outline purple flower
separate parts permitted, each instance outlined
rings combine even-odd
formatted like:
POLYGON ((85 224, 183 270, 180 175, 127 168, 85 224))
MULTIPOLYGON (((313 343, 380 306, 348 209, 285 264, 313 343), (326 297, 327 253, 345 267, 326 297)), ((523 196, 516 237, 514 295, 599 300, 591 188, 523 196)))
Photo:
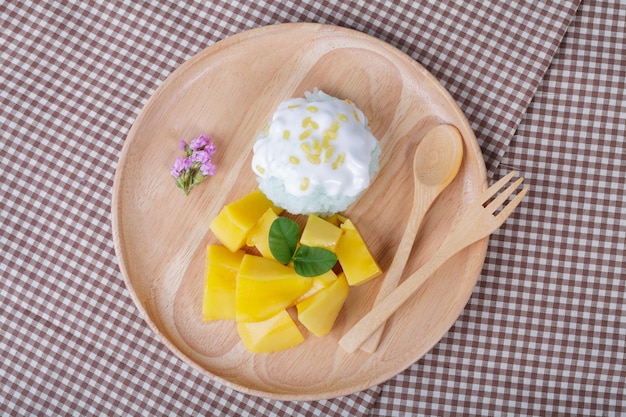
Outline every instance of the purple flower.
POLYGON ((192 156, 192 160, 195 162, 199 162, 202 164, 206 163, 211 161, 211 154, 205 150, 198 150, 200 151, 195 151, 192 156))
POLYGON ((210 154, 212 156, 216 151, 216 145, 211 141, 205 146, 204 150, 210 154))
POLYGON ((207 176, 211 176, 215 174, 217 166, 211 162, 209 160, 209 162, 202 164, 200 168, 203 175, 207 176))
POLYGON ((192 162, 189 158, 179 157, 177 157, 174 164, 171 169, 171 175, 176 178, 180 177, 182 172, 190 169, 192 162))
POLYGON ((198 184, 208 176, 213 176, 216 172, 216 166, 212 161, 212 157, 216 151, 216 147, 211 137, 202 134, 198 137, 193 139, 189 145, 183 140, 180 141, 178 147, 185 152, 186 157, 177 157, 170 171, 172 176, 176 179, 176 185, 184 191, 185 195, 188 195, 192 187, 198 184))
POLYGON ((200 135, 200 136, 192 140, 189 146, 193 151, 203 150, 210 143, 212 138, 209 135, 208 137, 203 134, 200 135))

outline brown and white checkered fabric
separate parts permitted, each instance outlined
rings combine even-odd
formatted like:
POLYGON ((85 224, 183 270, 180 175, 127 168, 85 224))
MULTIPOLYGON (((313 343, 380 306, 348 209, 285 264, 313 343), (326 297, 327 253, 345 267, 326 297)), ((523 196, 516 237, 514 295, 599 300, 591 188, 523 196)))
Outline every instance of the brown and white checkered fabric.
POLYGON ((624 139, 626 131, 626 4, 619 0, 538 2, 489 0, 481 2, 390 1, 308 2, 238 2, 24 1, 0 2, 0 339, 0 415, 298 415, 317 416, 486 415, 537 416, 570 415, 617 416, 626 414, 626 276, 625 271, 626 209, 624 139), (165 78, 187 59, 220 39, 262 25, 306 21, 351 27, 388 42, 413 57, 434 74, 451 93, 475 129, 490 175, 497 177, 514 167, 532 184, 531 194, 510 220, 493 236, 477 289, 457 323, 431 352, 404 372, 377 387, 345 397, 316 402, 279 402, 243 395, 199 374, 174 356, 146 326, 125 289, 114 255, 109 214, 114 173, 126 134, 144 103, 165 78))

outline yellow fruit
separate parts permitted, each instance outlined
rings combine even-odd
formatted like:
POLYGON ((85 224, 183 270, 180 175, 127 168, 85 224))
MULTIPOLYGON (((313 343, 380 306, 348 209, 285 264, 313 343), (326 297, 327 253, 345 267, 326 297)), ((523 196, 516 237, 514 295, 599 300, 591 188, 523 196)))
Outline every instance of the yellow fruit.
POLYGON ((275 260, 269 248, 269 229, 282 210, 276 207, 258 189, 225 206, 210 224, 210 228, 223 245, 208 245, 206 253, 206 268, 202 315, 204 321, 227 319, 237 320, 237 330, 245 347, 253 353, 267 353, 281 351, 295 346, 303 342, 304 338, 297 324, 286 309, 295 306, 301 324, 318 337, 330 333, 350 291, 350 286, 359 285, 379 276, 382 272, 355 226, 350 220, 340 215, 336 215, 323 219, 318 216, 310 215, 297 245, 325 248, 335 253, 343 271, 339 276, 332 270, 316 277, 305 277, 298 275, 292 265, 283 265, 275 260), (242 249, 245 245, 255 247, 262 256, 249 255, 242 249))
MULTIPOLYGON (((231 219, 234 223, 243 228, 252 228, 268 208, 274 207, 272 202, 258 189, 255 190, 235 201, 225 206, 229 213, 231 219)), ((275 208, 278 213, 282 210, 275 208)))
POLYGON ((266 320, 294 303, 298 298, 309 290, 313 279, 299 276, 292 267, 283 265, 274 260, 247 254, 243 257, 236 280, 236 320, 245 322, 266 320))
POLYGON ((328 334, 331 330, 342 307, 349 293, 349 286, 344 274, 339 274, 336 280, 327 287, 319 291, 313 295, 303 300, 296 305, 298 313, 298 320, 310 331, 317 336, 322 336, 328 334))
POLYGON ((270 353, 288 349, 294 347, 304 341, 304 338, 294 321, 286 310, 283 310, 266 320, 257 322, 241 322, 237 324, 237 330, 245 347, 250 351, 254 353, 270 353))
POLYGON ((342 231, 348 230, 352 230, 357 231, 356 227, 350 219, 344 217, 344 218, 339 225, 342 231))
POLYGON ((333 224, 315 215, 309 215, 300 240, 300 244, 316 247, 321 247, 329 250, 335 252, 337 243, 342 233, 341 229, 333 224))
POLYGON ((349 285, 354 286, 363 284, 381 275, 382 271, 376 262, 358 231, 350 220, 346 220, 341 226, 343 233, 337 244, 336 253, 339 262, 344 272, 349 285))
MULTIPOLYGON (((220 212, 212 221, 209 227, 221 243, 233 252, 237 251, 244 246, 247 236, 250 231, 256 224, 266 210, 273 207, 272 203, 260 190, 256 190, 237 200, 225 206, 220 212)), ((279 213, 280 209, 274 208, 279 213)))
POLYGON ((330 223, 336 226, 339 226, 347 220, 347 218, 346 217, 342 215, 337 213, 323 219, 330 223))
POLYGON ((298 303, 306 298, 311 296, 321 290, 328 287, 331 284, 337 279, 337 275, 331 270, 317 277, 312 277, 312 284, 310 289, 296 300, 295 303, 298 303))
POLYGON ((235 279, 242 259, 245 253, 243 251, 231 252, 226 247, 217 245, 208 245, 206 251, 205 285, 204 292, 202 312, 204 321, 224 319, 235 319, 235 279))
POLYGON ((231 221, 225 209, 222 209, 218 215, 212 220, 209 226, 210 230, 214 233, 218 240, 226 247, 233 252, 238 250, 244 246, 246 233, 245 230, 243 230, 231 221))
POLYGON ((269 246, 269 230, 272 224, 278 217, 272 208, 269 208, 261 217, 254 227, 250 231, 246 239, 246 245, 251 246, 255 246, 259 251, 263 257, 273 259, 269 246))

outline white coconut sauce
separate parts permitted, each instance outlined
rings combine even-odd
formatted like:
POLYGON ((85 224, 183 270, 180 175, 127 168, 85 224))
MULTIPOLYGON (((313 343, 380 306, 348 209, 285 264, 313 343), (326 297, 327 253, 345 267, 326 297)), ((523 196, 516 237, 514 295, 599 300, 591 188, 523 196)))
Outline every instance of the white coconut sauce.
POLYGON ((272 177, 283 182, 286 192, 294 196, 307 196, 314 192, 321 192, 329 196, 355 197, 368 187, 372 177, 378 169, 378 142, 369 129, 367 118, 351 101, 338 99, 319 91, 315 91, 304 98, 295 98, 282 102, 254 145, 254 155, 252 161, 252 168, 259 177, 265 179, 272 177))

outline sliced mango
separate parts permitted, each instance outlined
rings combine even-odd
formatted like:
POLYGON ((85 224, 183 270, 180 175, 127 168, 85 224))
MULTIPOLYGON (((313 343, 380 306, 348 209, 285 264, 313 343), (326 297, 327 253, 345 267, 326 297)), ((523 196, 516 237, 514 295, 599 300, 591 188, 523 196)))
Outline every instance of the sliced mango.
POLYGON ((338 213, 337 213, 325 218, 324 219, 324 220, 338 227, 348 219, 344 216, 338 213))
POLYGON ((297 299, 311 288, 312 279, 298 275, 292 267, 283 265, 274 260, 247 254, 243 258, 236 279, 236 289, 235 293, 236 303, 236 321, 241 322, 260 321, 268 319, 294 303, 297 299))
POLYGON ((273 208, 269 208, 261 217, 256 224, 250 231, 246 239, 246 246, 253 246, 257 248, 263 257, 273 259, 273 256, 269 247, 269 230, 272 224, 278 217, 273 208))
POLYGON ((311 288, 304 294, 298 298, 295 302, 296 304, 308 297, 309 297, 321 290, 328 287, 331 284, 337 279, 337 275, 331 270, 319 276, 310 278, 312 282, 311 288))
POLYGON ((382 270, 373 257, 363 239, 351 220, 347 220, 340 225, 343 233, 337 244, 336 253, 339 262, 350 286, 354 286, 361 285, 377 277, 382 274, 382 270))
POLYGON ((208 245, 206 255, 206 268, 202 315, 204 321, 224 319, 233 319, 237 321, 237 329, 245 347, 253 353, 267 353, 280 351, 296 346, 305 340, 299 328, 305 327, 316 336, 323 336, 331 331, 350 291, 350 286, 360 285, 379 276, 382 272, 357 229, 350 220, 339 214, 326 218, 310 215, 297 244, 325 248, 336 254, 343 272, 338 275, 332 270, 314 278, 298 276, 292 265, 283 265, 274 259, 269 248, 269 229, 282 210, 271 203, 259 189, 225 206, 210 224, 210 228, 223 245, 208 245), (247 254, 242 248, 246 245, 257 249, 262 256, 247 254), (295 306, 300 324, 293 319, 286 309, 295 306))
POLYGON ((254 353, 270 353, 285 350, 296 346, 304 341, 304 337, 291 317, 286 310, 282 310, 277 314, 263 321, 255 322, 238 322, 237 329, 244 346, 250 351, 254 353))
POLYGON ((235 319, 235 290, 236 276, 242 259, 245 254, 242 250, 234 253, 225 247, 220 245, 208 245, 206 251, 205 285, 204 292, 202 311, 204 321, 224 319, 235 319))
POLYGON ((317 336, 323 336, 330 332, 349 293, 349 286, 344 274, 342 272, 330 285, 298 303, 296 306, 298 313, 298 320, 310 331, 317 336))
POLYGON ((209 228, 216 236, 221 243, 233 252, 241 249, 244 245, 248 234, 268 208, 272 208, 279 213, 280 209, 274 207, 271 201, 258 189, 256 190, 225 206, 215 218, 210 223, 209 228))
POLYGON ((316 247, 321 247, 329 250, 335 252, 337 243, 342 233, 341 229, 335 225, 315 215, 309 215, 300 239, 300 244, 316 247))

